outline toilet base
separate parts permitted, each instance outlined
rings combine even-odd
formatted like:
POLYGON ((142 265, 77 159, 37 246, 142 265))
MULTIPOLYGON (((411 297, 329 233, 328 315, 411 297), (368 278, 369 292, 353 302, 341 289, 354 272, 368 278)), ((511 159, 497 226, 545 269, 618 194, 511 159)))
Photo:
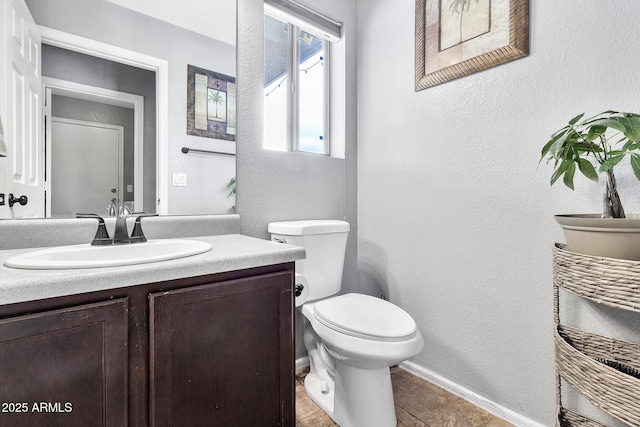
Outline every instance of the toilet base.
POLYGON ((372 369, 353 366, 353 361, 346 362, 332 356, 308 321, 304 331, 305 346, 308 352, 310 364, 310 370, 305 379, 305 390, 308 396, 341 427, 395 427, 397 424, 389 366, 385 366, 372 369))
POLYGON ((317 374, 311 372, 306 375, 304 383, 306 393, 318 407, 319 407, 333 419, 334 407, 334 385, 332 381, 328 383, 328 382, 321 380, 317 374), (323 393, 323 389, 325 389, 326 393, 323 393))
POLYGON ((338 424, 342 427, 395 427, 397 423, 389 368, 375 369, 374 370, 357 368, 336 362, 335 381, 324 381, 313 372, 308 373, 305 379, 305 391, 310 398, 338 424))
POLYGON ((371 369, 363 369, 337 362, 336 369, 334 412, 334 419, 341 427, 395 427, 397 423, 389 368, 371 369))

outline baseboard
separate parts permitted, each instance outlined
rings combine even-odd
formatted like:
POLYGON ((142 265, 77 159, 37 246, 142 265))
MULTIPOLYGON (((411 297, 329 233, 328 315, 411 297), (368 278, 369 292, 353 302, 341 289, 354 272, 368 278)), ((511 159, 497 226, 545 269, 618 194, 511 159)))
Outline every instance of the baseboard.
MULTIPOLYGON (((400 363, 399 367, 443 389, 504 420, 512 424, 517 427, 547 427, 547 426, 529 419, 524 416, 485 398, 411 361, 405 361, 400 363)), ((296 371, 305 368, 309 366, 309 357, 296 358, 295 367, 296 371)))
POLYGON ((296 372, 301 369, 307 368, 310 364, 309 359, 306 355, 305 357, 303 357, 296 359, 295 364, 295 370, 296 372))
POLYGON ((486 411, 518 427, 547 427, 526 417, 487 399, 419 365, 410 361, 405 361, 400 363, 399 367, 461 398, 486 411))

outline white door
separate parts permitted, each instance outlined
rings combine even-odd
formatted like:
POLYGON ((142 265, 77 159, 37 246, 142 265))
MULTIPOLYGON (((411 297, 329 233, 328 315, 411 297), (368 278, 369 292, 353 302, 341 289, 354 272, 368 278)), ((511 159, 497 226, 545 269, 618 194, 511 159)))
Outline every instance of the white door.
POLYGON ((77 213, 94 213, 102 216, 106 215, 110 204, 118 206, 122 190, 123 148, 124 127, 119 126, 59 118, 53 117, 51 125, 51 145, 48 149, 51 154, 51 183, 50 195, 51 217, 66 217, 73 216, 77 213))
POLYGON ((0 207, 0 217, 44 217, 44 157, 42 133, 41 66, 41 52, 40 33, 23 0, 0 0, 1 14, 0 22, 1 44, 0 58, 2 99, 1 113, 7 148, 7 156, 0 159, 0 172, 2 176, 0 193, 6 193, 5 205, 0 207), (17 202, 9 209, 9 196, 10 192, 17 198, 25 195, 27 203, 23 206, 17 202))

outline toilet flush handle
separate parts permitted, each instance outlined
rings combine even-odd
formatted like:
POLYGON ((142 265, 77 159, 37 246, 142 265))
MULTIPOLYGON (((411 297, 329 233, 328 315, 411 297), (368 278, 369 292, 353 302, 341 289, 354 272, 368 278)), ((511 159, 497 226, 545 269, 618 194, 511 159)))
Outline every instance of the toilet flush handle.
POLYGON ((272 237, 272 241, 279 243, 281 243, 286 244, 287 242, 285 238, 282 238, 272 237))
POLYGON ((295 297, 299 297, 302 293, 304 288, 304 285, 300 284, 297 284, 295 287, 294 293, 295 297))

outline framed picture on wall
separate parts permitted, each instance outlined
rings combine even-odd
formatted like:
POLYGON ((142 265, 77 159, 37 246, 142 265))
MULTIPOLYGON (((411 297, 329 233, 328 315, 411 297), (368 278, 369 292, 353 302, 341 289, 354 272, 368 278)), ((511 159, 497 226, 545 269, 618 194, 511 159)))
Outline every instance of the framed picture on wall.
POLYGON ((529 50, 528 0, 416 0, 416 38, 415 42, 416 62, 415 90, 418 91, 526 56, 529 50))
POLYGON ((188 64, 187 93, 187 134, 224 140, 235 141, 236 129, 236 89, 235 78, 188 64))

